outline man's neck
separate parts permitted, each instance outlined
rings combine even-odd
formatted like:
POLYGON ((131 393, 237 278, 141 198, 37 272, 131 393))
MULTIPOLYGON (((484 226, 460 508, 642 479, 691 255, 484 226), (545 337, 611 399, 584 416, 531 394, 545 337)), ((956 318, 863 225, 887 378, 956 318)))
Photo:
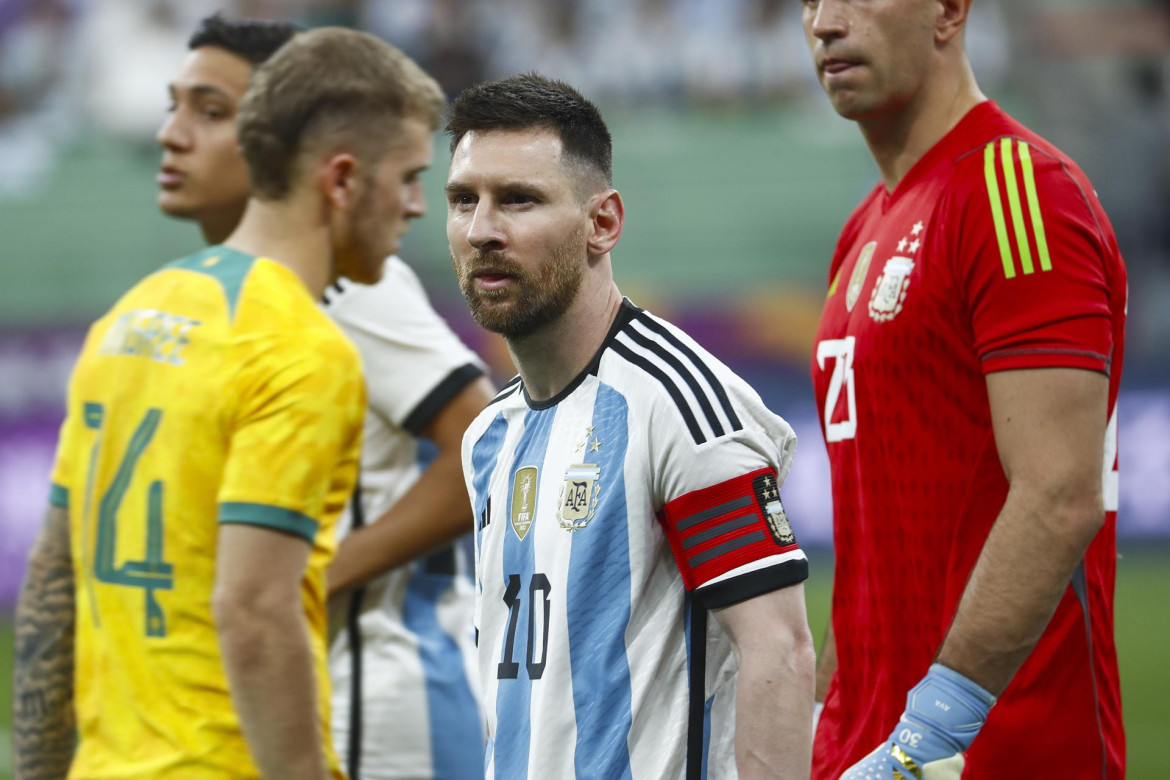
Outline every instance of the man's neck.
POLYGON ((199 226, 205 243, 210 246, 223 244, 241 222, 247 204, 247 201, 234 208, 229 208, 211 213, 207 213, 199 215, 199 226))
POLYGON ((940 75, 929 80, 909 104, 892 113, 859 121, 859 125, 881 174, 887 192, 892 192, 918 161, 959 123, 970 110, 987 99, 980 91, 968 64, 965 59, 951 69, 952 75, 945 78, 940 75))
POLYGON ((270 201, 250 200, 240 224, 223 243, 228 247, 256 256, 264 256, 289 268, 301 279, 314 299, 320 298, 333 278, 333 257, 327 229, 304 204, 291 199, 284 201, 270 201))
POLYGON ((612 277, 590 287, 583 286, 572 306, 562 316, 539 331, 524 337, 507 340, 510 352, 530 398, 536 401, 548 400, 564 390, 585 368, 602 345, 622 305, 622 297, 612 277))

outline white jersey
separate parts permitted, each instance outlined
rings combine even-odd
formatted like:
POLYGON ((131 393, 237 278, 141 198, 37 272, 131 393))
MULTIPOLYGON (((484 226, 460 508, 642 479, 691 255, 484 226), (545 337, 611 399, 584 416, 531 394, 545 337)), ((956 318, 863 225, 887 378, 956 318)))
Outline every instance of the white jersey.
POLYGON ((794 539, 778 495, 795 450, 795 436, 786 422, 767 410, 754 390, 684 333, 626 301, 596 358, 561 394, 545 402, 532 402, 519 378, 512 380, 470 427, 463 440, 463 465, 476 516, 476 628, 488 734, 486 774, 501 780, 588 778, 735 778, 733 721, 737 672, 728 637, 706 611, 794 584, 807 578, 807 560, 794 539))
MULTIPOLYGON (((483 724, 478 702, 472 620, 474 593, 465 555, 457 546, 387 573, 353 594, 331 617, 331 626, 344 625, 331 643, 329 660, 332 688, 332 728, 335 747, 352 780, 420 778, 482 778, 483 724)), ((408 490, 420 474, 418 436, 445 405, 485 371, 481 363, 433 310, 415 274, 397 257, 388 259, 382 281, 368 287, 342 280, 325 293, 325 309, 358 348, 364 364, 368 399, 358 492, 338 526, 339 538, 365 522, 374 522, 408 490)))

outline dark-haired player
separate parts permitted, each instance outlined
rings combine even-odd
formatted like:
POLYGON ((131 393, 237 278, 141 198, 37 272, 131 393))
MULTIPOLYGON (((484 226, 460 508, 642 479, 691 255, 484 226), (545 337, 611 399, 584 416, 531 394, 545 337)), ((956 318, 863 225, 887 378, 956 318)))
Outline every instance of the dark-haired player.
POLYGON ((804 25, 822 85, 839 114, 858 123, 883 178, 845 224, 833 258, 812 370, 832 470, 836 563, 831 629, 817 679, 824 702, 814 753, 814 777, 855 778, 1122 778, 1124 746, 1112 613, 1117 495, 1115 410, 1124 342, 1126 271, 1108 220, 1087 178, 1067 156, 1009 116, 978 90, 962 40, 972 0, 805 0, 804 25))
POLYGON ((526 76, 474 86, 458 96, 448 121, 453 153, 447 185, 447 231, 459 283, 479 324, 504 336, 520 373, 477 419, 464 438, 464 465, 476 515, 479 659, 488 724, 487 775, 504 780, 526 778, 807 778, 811 741, 813 653, 802 598, 808 563, 793 535, 778 495, 796 448, 792 430, 741 379, 681 331, 623 298, 613 280, 611 257, 625 223, 623 201, 611 185, 611 139, 595 106, 564 83, 526 76))

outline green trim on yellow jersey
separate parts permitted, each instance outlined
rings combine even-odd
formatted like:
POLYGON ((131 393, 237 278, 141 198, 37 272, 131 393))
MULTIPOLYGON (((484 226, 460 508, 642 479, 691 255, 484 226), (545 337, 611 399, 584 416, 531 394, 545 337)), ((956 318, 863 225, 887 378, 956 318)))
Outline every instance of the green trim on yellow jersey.
POLYGON ((271 528, 289 533, 303 538, 310 542, 314 541, 318 528, 318 522, 314 519, 296 511, 270 505, 244 502, 221 502, 219 506, 219 524, 245 524, 271 528))
POLYGON ((69 490, 65 487, 54 483, 50 485, 49 496, 49 503, 53 506, 63 509, 69 509, 69 490))
POLYGON ((170 263, 166 268, 188 270, 205 274, 214 278, 221 284, 226 298, 229 315, 233 317, 243 283, 256 258, 252 256, 224 246, 212 246, 194 255, 170 263))

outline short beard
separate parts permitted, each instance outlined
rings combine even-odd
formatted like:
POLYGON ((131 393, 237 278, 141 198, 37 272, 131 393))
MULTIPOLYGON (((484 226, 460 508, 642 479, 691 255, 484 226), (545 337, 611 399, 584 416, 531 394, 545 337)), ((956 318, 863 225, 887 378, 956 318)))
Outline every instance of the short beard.
POLYGON ((552 249, 547 259, 533 272, 527 271, 499 253, 477 251, 469 257, 462 268, 452 252, 452 258, 462 291, 474 319, 484 328, 510 339, 520 338, 533 334, 558 319, 575 301, 584 277, 581 241, 582 231, 578 230, 552 249), (475 284, 474 271, 486 266, 513 277, 515 290, 482 290, 475 284))

